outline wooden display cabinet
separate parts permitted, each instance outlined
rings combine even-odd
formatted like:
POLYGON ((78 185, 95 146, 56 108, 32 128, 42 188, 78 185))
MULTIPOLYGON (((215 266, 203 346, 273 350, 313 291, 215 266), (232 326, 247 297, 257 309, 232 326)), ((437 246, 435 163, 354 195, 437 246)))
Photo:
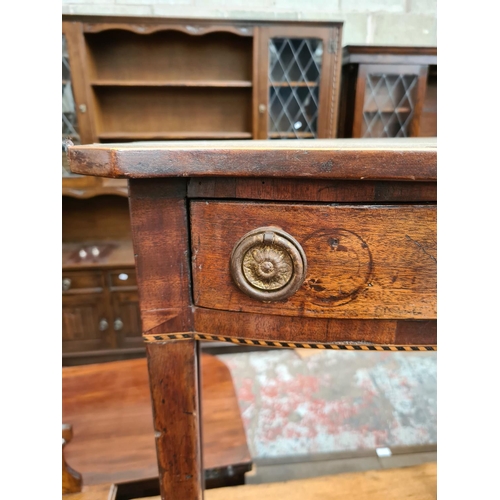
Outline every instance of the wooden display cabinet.
POLYGON ((339 118, 338 137, 344 138, 381 137, 437 137, 437 49, 433 47, 392 47, 370 46, 345 46, 343 52, 341 99, 339 118))
POLYGON ((325 138, 336 136, 337 115, 341 61, 340 55, 342 23, 297 23, 238 21, 96 18, 64 16, 63 31, 66 36, 72 73, 76 115, 82 143, 185 139, 325 138))

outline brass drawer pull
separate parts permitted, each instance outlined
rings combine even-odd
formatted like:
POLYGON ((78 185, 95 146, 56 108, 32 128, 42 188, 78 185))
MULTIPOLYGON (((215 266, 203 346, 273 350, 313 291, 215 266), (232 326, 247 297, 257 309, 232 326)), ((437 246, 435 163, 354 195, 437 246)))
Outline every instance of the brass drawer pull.
POLYGON ((230 261, 231 275, 236 285, 245 293, 251 297, 261 301, 267 302, 283 300, 294 294, 301 286, 306 276, 307 268, 307 262, 305 254, 301 246, 291 235, 276 227, 263 227, 249 232, 238 241, 232 252, 230 261))

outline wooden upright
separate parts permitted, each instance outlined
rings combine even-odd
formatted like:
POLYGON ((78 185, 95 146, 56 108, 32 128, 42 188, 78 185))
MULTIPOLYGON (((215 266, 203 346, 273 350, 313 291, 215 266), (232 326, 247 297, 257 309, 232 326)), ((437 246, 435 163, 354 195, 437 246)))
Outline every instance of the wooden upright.
POLYGON ((346 350, 434 350, 436 343, 436 139, 350 140, 198 142, 79 146, 69 147, 70 166, 74 173, 129 179, 131 220, 144 339, 147 345, 162 499, 194 500, 204 497, 201 456, 199 339, 222 340, 248 345, 341 349, 346 350))

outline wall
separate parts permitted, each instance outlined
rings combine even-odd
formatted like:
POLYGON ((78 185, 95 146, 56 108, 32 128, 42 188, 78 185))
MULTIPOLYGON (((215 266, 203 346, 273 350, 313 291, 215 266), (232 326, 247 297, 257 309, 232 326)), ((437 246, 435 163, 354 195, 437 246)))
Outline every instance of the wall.
POLYGON ((333 20, 344 21, 343 45, 352 44, 436 46, 436 0, 225 0, 62 0, 62 14, 161 17, 210 18, 250 19, 255 20, 333 20))

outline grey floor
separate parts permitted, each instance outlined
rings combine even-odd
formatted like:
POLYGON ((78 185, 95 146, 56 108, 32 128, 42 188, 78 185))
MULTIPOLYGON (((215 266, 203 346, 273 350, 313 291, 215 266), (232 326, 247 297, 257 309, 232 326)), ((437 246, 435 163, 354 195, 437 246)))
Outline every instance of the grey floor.
POLYGON ((405 467, 431 462, 437 462, 437 446, 428 445, 428 446, 402 448, 398 450, 393 450, 392 456, 386 457, 380 457, 373 451, 356 454, 337 454, 340 456, 317 456, 290 463, 280 463, 277 459, 274 464, 270 461, 262 461, 256 460, 252 470, 245 476, 246 484, 258 484, 301 479, 352 472, 357 472, 405 467))

